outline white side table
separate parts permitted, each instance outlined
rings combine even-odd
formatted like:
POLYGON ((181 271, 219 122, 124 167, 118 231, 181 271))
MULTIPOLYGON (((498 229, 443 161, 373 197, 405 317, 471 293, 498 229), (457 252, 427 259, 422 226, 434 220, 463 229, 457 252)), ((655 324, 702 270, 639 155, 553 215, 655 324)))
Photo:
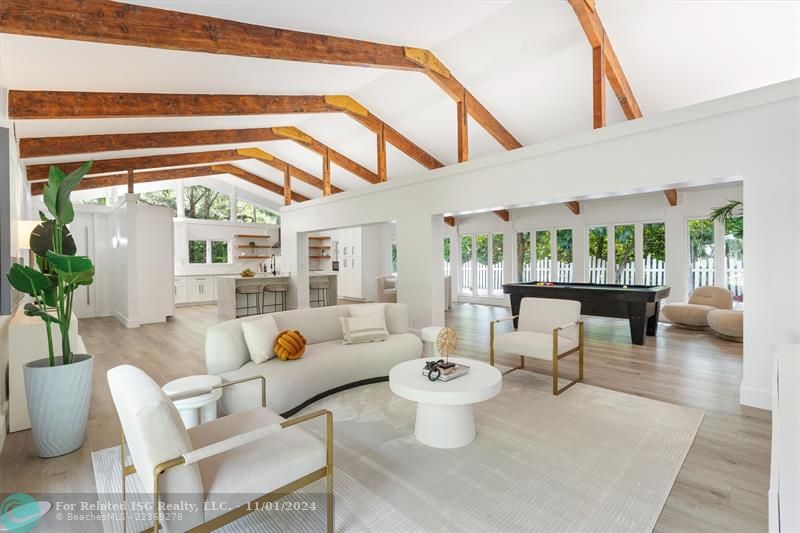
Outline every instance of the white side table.
POLYGON ((424 346, 423 356, 430 358, 439 358, 443 357, 439 352, 436 346, 437 338, 443 327, 428 327, 422 328, 420 333, 424 346))
POLYGON ((487 400, 497 395, 502 390, 502 375, 498 369, 487 364, 475 360, 450 357, 450 361, 470 366, 470 373, 447 382, 429 380, 422 372, 425 365, 425 359, 415 359, 398 364, 390 370, 389 377, 390 388, 396 395, 418 403, 415 426, 415 436, 421 443, 438 448, 456 448, 465 446, 475 439, 475 426, 473 410, 473 404, 487 400))
MULTIPOLYGON (((215 389, 208 393, 188 398, 173 401, 187 429, 217 418, 217 401, 222 395, 222 389, 215 389)), ((169 382, 162 387, 163 391, 169 395, 183 393, 199 389, 205 389, 222 384, 220 376, 206 375, 196 375, 177 379, 169 382)))

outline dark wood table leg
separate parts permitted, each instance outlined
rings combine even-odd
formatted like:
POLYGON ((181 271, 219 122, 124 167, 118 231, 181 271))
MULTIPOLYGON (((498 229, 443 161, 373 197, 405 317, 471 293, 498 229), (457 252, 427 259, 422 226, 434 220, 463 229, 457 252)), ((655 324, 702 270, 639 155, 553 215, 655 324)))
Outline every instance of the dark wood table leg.
POLYGON ((660 307, 660 302, 654 302, 654 311, 653 315, 648 318, 647 323, 647 329, 646 334, 649 336, 656 336, 658 328, 660 307))
POLYGON ((632 304, 628 303, 628 314, 631 338, 631 343, 638 345, 644 345, 648 322, 646 316, 646 304, 632 304))

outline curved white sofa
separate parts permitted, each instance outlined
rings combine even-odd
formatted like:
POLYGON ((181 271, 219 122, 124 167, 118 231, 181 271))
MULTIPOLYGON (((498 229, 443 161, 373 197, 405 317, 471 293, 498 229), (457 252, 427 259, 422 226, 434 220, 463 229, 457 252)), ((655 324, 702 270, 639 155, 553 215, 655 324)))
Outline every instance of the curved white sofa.
MULTIPOLYGON (((275 412, 288 416, 326 395, 351 387, 388 379, 389 370, 398 363, 421 356, 422 344, 418 337, 408 332, 408 313, 405 304, 388 303, 363 305, 383 305, 389 337, 387 341, 348 345, 342 344, 342 330, 339 318, 349 316, 349 305, 294 310, 269 314, 274 318, 279 330, 295 329, 301 332, 308 342, 305 353, 300 359, 289 361, 273 358, 257 365, 251 360, 241 326, 243 321, 260 319, 258 315, 227 321, 213 326, 207 331, 205 346, 206 367, 209 374, 218 375, 226 382, 257 375, 265 376, 267 383, 267 406, 275 412)), ((226 414, 260 406, 260 386, 257 380, 225 389, 219 405, 226 414)))

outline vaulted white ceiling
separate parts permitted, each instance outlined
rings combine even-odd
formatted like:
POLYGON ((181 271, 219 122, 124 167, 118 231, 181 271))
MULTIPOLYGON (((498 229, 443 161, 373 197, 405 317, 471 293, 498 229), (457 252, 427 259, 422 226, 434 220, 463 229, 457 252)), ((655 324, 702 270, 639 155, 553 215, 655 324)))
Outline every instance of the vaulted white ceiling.
MULTIPOLYGON (((573 11, 565 0, 539 1, 282 1, 256 2, 244 0, 211 1, 152 0, 133 3, 265 25, 431 49, 457 77, 525 146, 592 128, 591 49, 573 11)), ((269 60, 5 35, 0 39, 0 86, 12 89, 253 94, 348 94, 446 164, 456 163, 456 104, 422 73, 269 60)), ((800 76, 800 2, 758 1, 597 0, 597 9, 645 116, 800 76)), ((342 114, 308 115, 16 121, 17 137, 294 125, 372 170, 376 169, 375 138, 369 130, 342 114)), ((320 177, 321 157, 289 141, 273 141, 258 146, 320 177)), ((426 171, 421 165, 389 146, 388 177, 395 180, 426 171)), ((469 123, 471 159, 504 149, 474 122, 469 123)), ((332 182, 344 189, 368 186, 366 182, 332 165, 332 182)), ((277 171, 252 160, 235 164, 281 184, 277 171)), ((96 159, 186 151, 190 148, 90 154, 96 159)), ((625 119, 609 88, 608 111, 609 125, 625 119)), ((320 191, 298 184, 297 191, 316 198, 320 191)), ((88 153, 59 160, 89 158, 88 153)))

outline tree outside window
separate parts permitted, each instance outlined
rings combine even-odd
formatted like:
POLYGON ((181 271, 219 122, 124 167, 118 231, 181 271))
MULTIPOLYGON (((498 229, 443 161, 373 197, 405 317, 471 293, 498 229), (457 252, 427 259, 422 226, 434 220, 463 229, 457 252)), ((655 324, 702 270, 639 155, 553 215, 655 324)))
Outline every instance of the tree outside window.
POLYGON ((224 241, 211 241, 211 263, 229 263, 228 242, 224 241))
POLYGON ((230 197, 217 191, 201 185, 192 185, 184 188, 184 214, 186 218, 216 220, 230 220, 230 197))
POLYGON ((139 194, 139 202, 149 205, 167 207, 171 209, 174 217, 177 216, 177 203, 175 191, 172 189, 166 189, 164 190, 145 192, 139 194))
POLYGON ((206 264, 206 249, 207 241, 203 240, 188 240, 188 248, 189 264, 206 264))

